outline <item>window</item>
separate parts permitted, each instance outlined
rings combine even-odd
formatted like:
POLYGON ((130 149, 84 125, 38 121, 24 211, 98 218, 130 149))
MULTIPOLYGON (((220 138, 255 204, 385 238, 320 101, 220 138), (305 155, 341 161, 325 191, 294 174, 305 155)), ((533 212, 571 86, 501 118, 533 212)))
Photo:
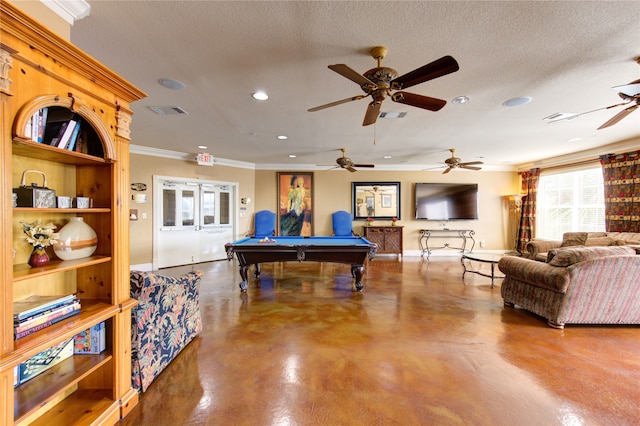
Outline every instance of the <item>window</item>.
POLYGON ((592 232, 605 232, 604 191, 602 168, 598 166, 590 168, 551 174, 541 174, 538 189, 537 207, 536 238, 561 240, 563 233, 587 231, 592 232))

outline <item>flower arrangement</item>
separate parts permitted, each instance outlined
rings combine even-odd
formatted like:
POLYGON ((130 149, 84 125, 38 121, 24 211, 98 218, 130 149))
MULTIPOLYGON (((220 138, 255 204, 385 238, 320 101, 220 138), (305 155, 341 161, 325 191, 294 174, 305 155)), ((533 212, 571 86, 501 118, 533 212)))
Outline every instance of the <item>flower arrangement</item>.
POLYGON ((391 222, 392 220, 392 226, 396 226, 397 220, 397 218, 396 217, 392 217, 391 222))
POLYGON ((57 238, 59 238, 59 234, 54 232, 57 227, 51 223, 43 225, 39 219, 31 223, 22 221, 20 222, 23 228, 23 231, 26 235, 21 238, 35 247, 46 247, 57 243, 57 238))
POLYGON ((368 226, 370 226, 374 221, 374 219, 370 217, 367 217, 366 221, 368 226))

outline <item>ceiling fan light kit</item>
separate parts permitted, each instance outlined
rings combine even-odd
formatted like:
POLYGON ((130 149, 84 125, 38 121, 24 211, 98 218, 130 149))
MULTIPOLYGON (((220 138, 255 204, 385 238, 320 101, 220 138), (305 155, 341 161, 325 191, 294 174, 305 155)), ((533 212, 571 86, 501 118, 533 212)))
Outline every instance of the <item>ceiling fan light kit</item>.
POLYGON ((329 65, 328 68, 359 85, 365 94, 352 97, 308 109, 309 113, 345 103, 362 99, 371 96, 372 100, 368 105, 363 122, 363 126, 374 124, 379 116, 382 103, 388 96, 392 101, 432 111, 438 111, 446 105, 446 101, 412 93, 404 92, 400 90, 440 77, 459 70, 459 65, 453 57, 446 56, 398 77, 396 69, 381 66, 381 62, 387 54, 387 50, 383 45, 371 49, 371 56, 377 60, 377 67, 360 74, 344 64, 329 65))

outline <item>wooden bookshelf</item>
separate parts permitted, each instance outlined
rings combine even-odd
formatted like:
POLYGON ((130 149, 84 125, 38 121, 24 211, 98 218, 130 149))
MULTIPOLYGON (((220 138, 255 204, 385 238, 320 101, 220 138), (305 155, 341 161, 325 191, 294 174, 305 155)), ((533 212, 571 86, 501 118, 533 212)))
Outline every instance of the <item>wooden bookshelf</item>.
MULTIPOLYGON (((129 165, 129 125, 131 117, 130 103, 146 95, 104 66, 24 13, 14 4, 2 1, 0 8, 0 82, 2 133, 0 152, 0 228, 0 307, 0 426, 19 424, 50 425, 65 424, 96 425, 117 423, 137 402, 137 393, 131 386, 130 358, 131 310, 136 303, 129 295, 129 165), (27 265, 28 256, 24 249, 12 256, 12 248, 21 247, 19 222, 39 218, 46 221, 64 222, 75 216, 82 216, 98 235, 98 246, 93 256, 65 261, 54 258, 44 267, 32 268, 27 265), (13 339, 13 302, 27 295, 53 295, 74 293, 81 303, 81 312, 18 340, 13 339), (33 356, 101 322, 105 322, 107 350, 99 355, 74 355, 17 387, 13 388, 15 368, 33 356), (92 198, 95 207, 87 209, 12 207, 11 192, 20 185, 20 176, 25 169, 47 170, 47 180, 63 187, 58 194, 92 198), (85 148, 82 152, 40 143, 32 138, 34 127, 26 127, 44 109, 60 116, 68 115, 79 119, 81 138, 85 148)), ((52 122, 41 120, 45 130, 52 122)))

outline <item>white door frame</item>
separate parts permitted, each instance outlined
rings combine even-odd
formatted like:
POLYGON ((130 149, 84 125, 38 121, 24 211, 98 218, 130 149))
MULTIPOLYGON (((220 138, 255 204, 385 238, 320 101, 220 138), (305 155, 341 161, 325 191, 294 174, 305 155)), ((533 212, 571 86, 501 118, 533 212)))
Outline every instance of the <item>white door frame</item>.
MULTIPOLYGON (((170 176, 153 175, 153 219, 152 223, 153 231, 153 241, 152 266, 153 270, 159 269, 159 255, 161 248, 159 245, 159 237, 163 223, 162 212, 163 214, 163 200, 162 193, 165 181, 183 185, 196 185, 198 192, 201 185, 225 186, 230 188, 231 196, 231 231, 232 239, 236 239, 239 220, 239 201, 238 197, 239 191, 239 183, 222 181, 170 176)), ((203 227, 195 226, 197 231, 204 231, 203 227)))

